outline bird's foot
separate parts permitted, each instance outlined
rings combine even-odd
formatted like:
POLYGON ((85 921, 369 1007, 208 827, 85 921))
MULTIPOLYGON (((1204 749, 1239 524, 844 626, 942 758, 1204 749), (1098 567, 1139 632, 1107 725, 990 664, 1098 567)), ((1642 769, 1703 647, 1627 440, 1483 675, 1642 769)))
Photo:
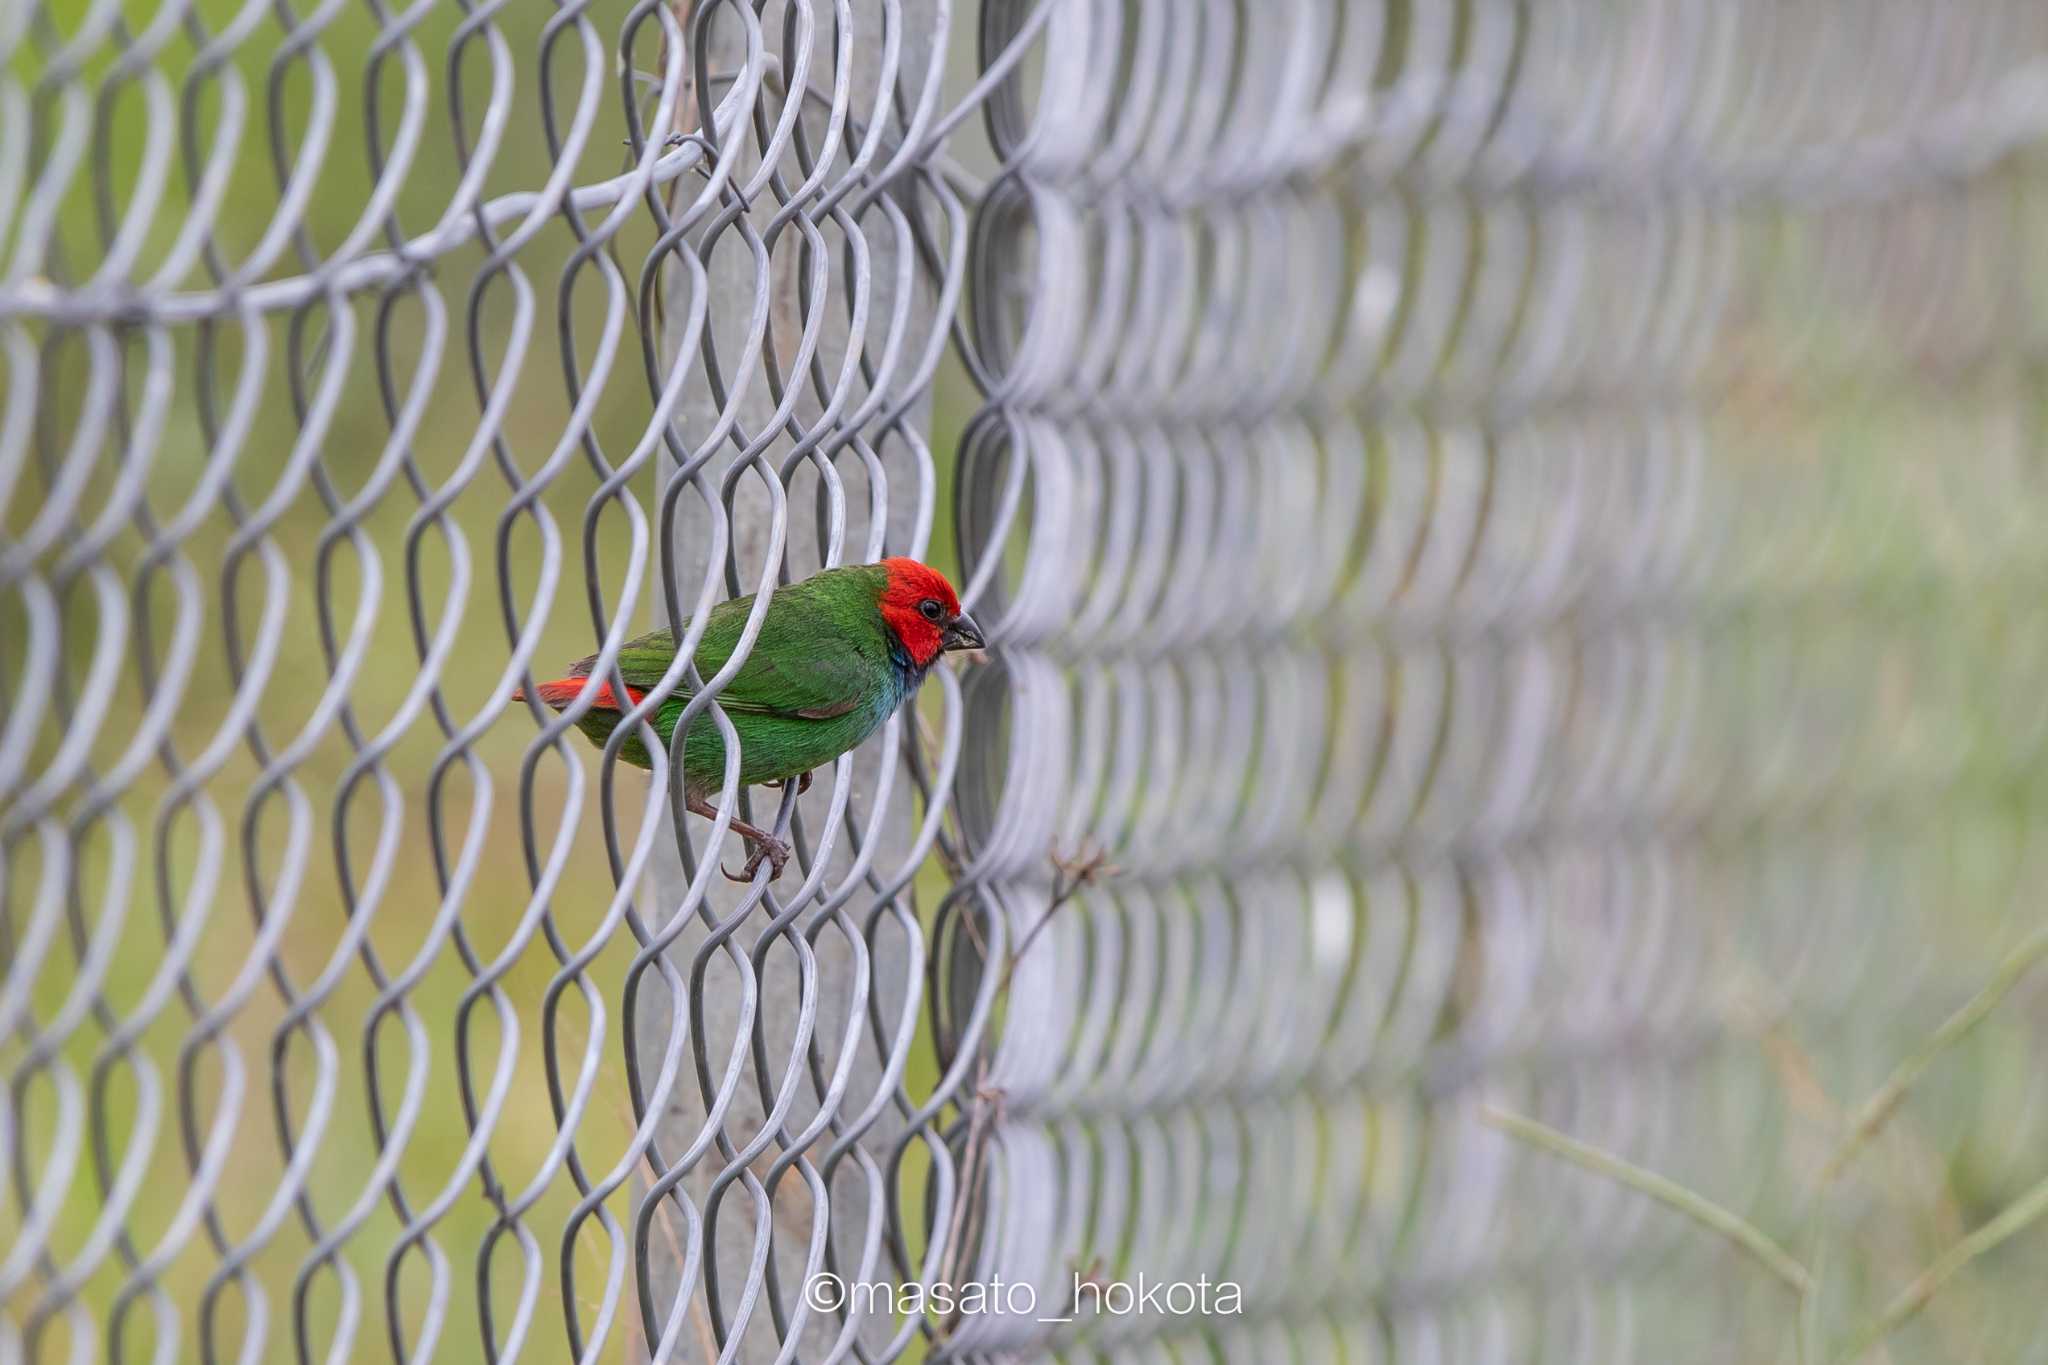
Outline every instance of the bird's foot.
MULTIPOLYGON (((728 828, 748 843, 752 851, 740 874, 736 876, 721 865, 720 869, 728 879, 737 882, 750 882, 764 859, 771 867, 771 882, 781 875, 790 853, 788 844, 756 826, 736 818, 728 820, 728 828)), ((703 795, 687 796, 686 805, 691 812, 716 822, 720 813, 703 795)))
MULTIPOLYGON (((808 770, 796 776, 797 792, 801 796, 810 790, 813 780, 813 772, 808 770)), ((791 779, 782 779, 770 784, 778 788, 786 789, 791 779)))
POLYGON ((751 882, 763 861, 769 864, 771 882, 781 876, 790 855, 790 848, 786 843, 771 836, 748 839, 752 850, 740 873, 736 875, 721 866, 721 871, 729 880, 742 883, 751 882))

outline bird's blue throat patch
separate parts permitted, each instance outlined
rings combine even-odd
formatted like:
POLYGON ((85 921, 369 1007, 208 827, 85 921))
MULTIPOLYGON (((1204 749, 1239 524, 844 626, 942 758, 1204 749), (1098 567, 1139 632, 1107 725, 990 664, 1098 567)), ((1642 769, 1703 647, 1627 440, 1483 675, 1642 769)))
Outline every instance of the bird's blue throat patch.
POLYGON ((890 632, 888 641, 892 670, 897 687, 897 695, 894 701, 898 704, 917 690, 929 668, 929 664, 922 666, 917 665, 900 639, 890 632))

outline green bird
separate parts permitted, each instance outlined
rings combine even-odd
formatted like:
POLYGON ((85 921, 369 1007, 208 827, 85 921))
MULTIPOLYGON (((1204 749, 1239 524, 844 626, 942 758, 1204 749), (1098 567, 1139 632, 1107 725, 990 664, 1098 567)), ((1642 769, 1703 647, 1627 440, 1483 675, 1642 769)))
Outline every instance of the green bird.
MULTIPOLYGON (((897 556, 872 564, 833 568, 774 591, 753 649, 717 698, 740 739, 740 784, 810 783, 810 773, 865 741, 913 693, 942 651, 984 648, 984 639, 945 576, 921 562, 897 556)), ((617 663, 628 692, 623 708, 608 679, 599 683, 577 726, 602 747, 623 717, 667 673, 684 626, 640 636, 622 646, 617 663)), ((715 820, 709 797, 722 788, 726 751, 709 709, 697 714, 684 741, 682 766, 687 809, 715 820)), ((750 594, 712 608, 694 658, 699 677, 710 678, 734 652, 754 600, 750 594)), ((764 858, 778 878, 788 857, 788 846, 762 829, 735 818, 730 824, 754 849, 737 881, 751 880, 764 858)), ((560 712, 583 694, 597 659, 593 655, 570 666, 569 676, 535 686, 538 701, 560 712)), ((690 694, 680 685, 650 717, 657 735, 668 746, 690 694)), ((620 758, 640 768, 652 767, 643 739, 633 734, 620 745, 620 758)))

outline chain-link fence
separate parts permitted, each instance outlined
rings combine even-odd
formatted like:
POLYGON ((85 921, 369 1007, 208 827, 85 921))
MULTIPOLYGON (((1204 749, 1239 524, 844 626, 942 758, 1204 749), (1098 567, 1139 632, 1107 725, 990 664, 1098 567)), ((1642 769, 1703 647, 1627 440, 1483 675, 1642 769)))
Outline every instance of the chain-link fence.
MULTIPOLYGON (((0 1166, 0 1360, 1081 1358, 1621 1362, 1791 1359, 1794 1316, 1779 1285, 1682 1218, 1479 1125, 1487 1100, 1629 1157, 1787 1237, 1851 1104, 2035 925, 2048 667, 2041 362, 2048 335, 2048 11, 2026 0, 982 0, 650 0, 601 4, 0 1, 0 1166), (798 851, 782 878, 730 885, 660 760, 645 778, 515 691, 722 599, 889 553, 948 567, 992 644, 800 794, 727 792, 727 813, 776 828, 798 851)), ((2041 998, 2021 994, 1926 1076, 1836 1203, 1826 1314, 1848 1321, 2042 1176, 2041 998)), ((1894 1340, 1897 1360, 2045 1360, 2038 1233, 1979 1260, 1894 1340)))

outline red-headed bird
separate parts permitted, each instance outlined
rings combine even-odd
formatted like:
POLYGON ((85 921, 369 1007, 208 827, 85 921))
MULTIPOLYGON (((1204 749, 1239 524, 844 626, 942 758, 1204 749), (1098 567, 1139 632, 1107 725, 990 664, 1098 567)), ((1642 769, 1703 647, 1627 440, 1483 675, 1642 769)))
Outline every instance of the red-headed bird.
MULTIPOLYGON (((921 562, 899 556, 873 564, 833 568, 774 591, 753 649, 717 698, 741 741, 740 784, 800 782, 807 788, 810 773, 866 740, 913 693, 942 651, 984 648, 983 637, 944 576, 921 562)), ((593 742, 603 746, 622 716, 664 677, 676 652, 675 632, 661 629, 622 645, 617 664, 629 692, 623 708, 609 681, 601 682, 578 725, 593 742)), ((718 729, 707 709, 696 717, 685 739, 682 764, 687 809, 714 820, 717 813, 707 798, 723 784, 725 753, 718 729)), ((708 678, 728 662, 755 600, 748 594, 712 608, 694 659, 699 677, 708 678)), ((762 829, 735 818, 730 827, 754 847, 740 880, 750 880, 764 857, 778 878, 788 855, 787 846, 762 829)), ((559 711, 581 695, 597 659, 593 656, 571 665, 569 676, 536 686, 538 700, 559 711)), ((650 717, 655 730, 666 745, 690 696, 680 685, 650 717)), ((652 766, 646 747, 636 734, 623 741, 619 757, 640 768, 652 766)))

